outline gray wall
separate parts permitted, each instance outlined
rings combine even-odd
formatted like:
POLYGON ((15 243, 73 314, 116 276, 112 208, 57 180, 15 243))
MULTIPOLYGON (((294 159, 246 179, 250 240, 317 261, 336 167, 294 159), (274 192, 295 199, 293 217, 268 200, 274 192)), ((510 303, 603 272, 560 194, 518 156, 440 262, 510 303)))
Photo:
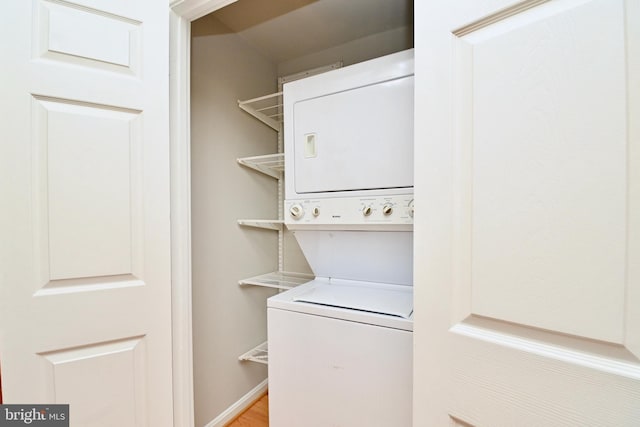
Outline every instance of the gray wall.
POLYGON ((277 133, 238 108, 237 101, 276 92, 276 66, 258 54, 211 17, 206 17, 193 23, 191 87, 192 127, 191 157, 192 167, 192 225, 194 381, 196 426, 204 426, 266 378, 267 370, 264 365, 237 361, 238 356, 266 339, 266 298, 275 292, 267 288, 238 286, 237 280, 277 270, 277 232, 240 227, 235 221, 240 218, 277 218, 277 180, 238 165, 236 158, 277 152, 277 133))

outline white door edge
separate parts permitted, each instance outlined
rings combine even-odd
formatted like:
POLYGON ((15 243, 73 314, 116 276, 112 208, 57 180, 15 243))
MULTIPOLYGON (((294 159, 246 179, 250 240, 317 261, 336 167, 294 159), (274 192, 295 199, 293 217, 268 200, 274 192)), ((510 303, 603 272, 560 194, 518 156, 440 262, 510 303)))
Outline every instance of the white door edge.
POLYGON ((190 67, 191 57, 190 50, 191 22, 201 17, 236 1, 237 0, 175 0, 170 3, 170 122, 171 194, 171 247, 172 291, 172 331, 174 425, 189 427, 194 426, 194 396, 193 373, 191 250, 190 171, 190 67))

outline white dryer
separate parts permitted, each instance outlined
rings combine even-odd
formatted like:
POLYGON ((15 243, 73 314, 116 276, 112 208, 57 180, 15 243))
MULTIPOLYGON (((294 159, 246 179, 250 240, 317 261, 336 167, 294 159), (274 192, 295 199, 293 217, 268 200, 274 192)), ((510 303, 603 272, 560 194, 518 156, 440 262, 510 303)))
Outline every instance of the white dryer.
POLYGON ((316 279, 268 299, 269 385, 270 426, 278 427, 321 426, 411 427, 412 406, 413 214, 413 51, 406 51, 286 84, 284 88, 284 129, 286 182, 285 193, 285 224, 294 234, 316 277, 316 279))

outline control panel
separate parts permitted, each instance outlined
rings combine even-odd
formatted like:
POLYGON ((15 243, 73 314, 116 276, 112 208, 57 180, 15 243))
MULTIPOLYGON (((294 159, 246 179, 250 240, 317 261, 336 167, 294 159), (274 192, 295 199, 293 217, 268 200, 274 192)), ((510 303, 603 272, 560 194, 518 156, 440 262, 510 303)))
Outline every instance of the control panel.
POLYGON ((413 225, 414 203, 412 194, 407 195, 400 195, 369 197, 352 197, 286 200, 284 208, 286 225, 365 225, 369 224, 392 225, 413 225))

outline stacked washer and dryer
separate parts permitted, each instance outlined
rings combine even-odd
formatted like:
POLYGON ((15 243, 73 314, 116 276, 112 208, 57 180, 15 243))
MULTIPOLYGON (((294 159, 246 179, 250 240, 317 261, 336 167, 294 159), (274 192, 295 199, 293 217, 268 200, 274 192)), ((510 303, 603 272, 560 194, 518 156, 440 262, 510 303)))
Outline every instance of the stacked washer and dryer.
POLYGON ((397 426, 411 426, 412 399, 413 223, 413 50, 408 50, 289 83, 284 85, 285 201, 285 224, 294 234, 315 276, 314 280, 268 299, 269 385, 270 426, 279 427, 316 426, 397 426))

